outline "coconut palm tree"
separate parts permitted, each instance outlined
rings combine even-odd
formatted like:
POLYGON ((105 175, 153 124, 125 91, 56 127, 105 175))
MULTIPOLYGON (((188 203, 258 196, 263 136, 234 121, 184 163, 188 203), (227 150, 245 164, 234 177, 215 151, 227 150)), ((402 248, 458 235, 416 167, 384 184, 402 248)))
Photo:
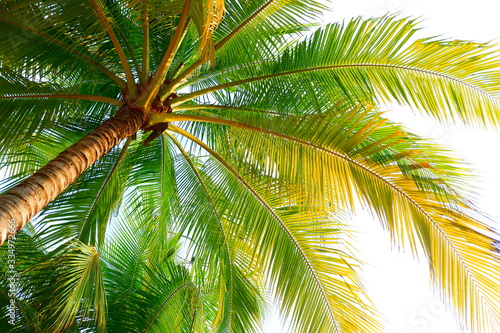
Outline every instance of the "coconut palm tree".
POLYGON ((391 234, 395 243, 428 260, 434 285, 457 312, 461 323, 478 332, 493 332, 500 327, 500 300, 498 233, 486 223, 470 199, 467 171, 444 149, 409 132, 403 125, 388 120, 380 107, 388 101, 410 106, 416 111, 477 126, 499 125, 500 61, 490 45, 464 41, 414 38, 417 22, 407 18, 358 19, 319 27, 315 23, 325 6, 312 0, 5 0, 0 3, 0 151, 2 171, 0 206, 2 273, 1 303, 5 309, 0 326, 13 332, 147 332, 251 332, 260 330, 265 306, 273 298, 294 332, 377 332, 383 330, 361 283, 355 249, 350 244, 350 213, 361 207, 369 208, 391 234))

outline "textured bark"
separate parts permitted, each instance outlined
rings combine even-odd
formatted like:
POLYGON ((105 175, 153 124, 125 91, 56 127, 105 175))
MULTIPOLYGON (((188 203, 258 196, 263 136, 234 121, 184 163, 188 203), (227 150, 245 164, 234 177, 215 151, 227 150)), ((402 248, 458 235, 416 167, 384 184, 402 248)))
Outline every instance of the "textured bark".
POLYGON ((0 245, 12 237, 41 210, 71 184, 75 181, 78 176, 95 162, 123 140, 137 132, 142 126, 144 121, 142 113, 136 110, 128 110, 123 108, 114 117, 107 120, 90 133, 61 153, 54 159, 31 176, 4 194, 0 196, 0 245))

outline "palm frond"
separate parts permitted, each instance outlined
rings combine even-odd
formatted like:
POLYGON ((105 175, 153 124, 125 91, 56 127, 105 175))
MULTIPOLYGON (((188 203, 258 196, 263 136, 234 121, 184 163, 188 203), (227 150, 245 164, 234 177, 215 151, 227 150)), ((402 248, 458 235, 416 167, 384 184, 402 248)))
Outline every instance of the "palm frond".
POLYGON ((115 228, 108 236, 108 241, 103 250, 103 259, 106 264, 104 271, 105 286, 114 291, 109 297, 109 330, 114 331, 134 331, 141 332, 158 331, 181 332, 189 330, 203 331, 204 318, 202 298, 197 286, 193 283, 187 269, 175 258, 178 251, 178 236, 174 234, 163 236, 159 235, 158 224, 159 220, 157 216, 150 215, 138 201, 136 206, 124 207, 124 212, 115 219, 115 228), (152 245, 156 243, 156 239, 166 240, 161 254, 156 252, 152 245))
POLYGON ((363 331, 377 330, 378 325, 373 318, 370 307, 363 302, 362 289, 358 284, 358 280, 348 258, 342 251, 328 250, 327 244, 332 244, 336 239, 336 229, 328 217, 315 215, 309 211, 302 214, 291 214, 288 205, 295 205, 288 193, 283 199, 276 189, 265 188, 266 183, 254 182, 257 175, 250 174, 243 176, 217 153, 187 132, 171 126, 173 130, 191 139, 212 155, 222 168, 216 164, 211 165, 212 179, 222 179, 230 177, 226 184, 219 182, 218 187, 223 189, 224 196, 231 198, 231 202, 226 204, 227 214, 232 219, 230 234, 234 234, 247 241, 254 242, 255 253, 247 254, 262 267, 264 274, 269 276, 269 283, 277 288, 276 294, 279 299, 283 299, 283 310, 292 320, 297 331, 339 331, 351 327, 363 331), (311 227, 306 234, 294 233, 295 223, 310 223, 311 227), (322 269, 327 267, 329 273, 322 275, 322 269), (261 252, 258 248, 265 248, 267 252, 261 252), (352 318, 346 313, 354 314, 352 318), (268 194, 273 192, 273 198, 268 194))
POLYGON ((191 16, 200 36, 199 49, 201 58, 208 59, 213 63, 215 60, 215 47, 213 38, 213 34, 222 20, 225 10, 225 0, 194 0, 190 7, 191 11, 190 12, 191 16))
POLYGON ((46 329, 55 332, 63 332, 73 327, 90 327, 94 326, 101 331, 106 330, 106 317, 107 307, 106 296, 102 277, 100 257, 95 248, 76 241, 69 246, 68 251, 57 255, 53 261, 42 262, 27 271, 35 270, 36 272, 30 274, 33 282, 47 277, 48 272, 54 275, 53 280, 58 281, 57 285, 46 284, 35 292, 43 298, 50 296, 47 307, 41 311, 42 317, 46 318, 47 324, 52 325, 46 329))
POLYGON ((441 119, 453 119, 475 124, 498 124, 498 74, 496 69, 499 65, 498 58, 494 57, 491 45, 462 41, 428 40, 420 40, 410 43, 412 37, 416 31, 415 20, 386 17, 367 20, 355 19, 344 25, 334 24, 318 30, 312 37, 285 52, 279 60, 252 66, 241 66, 219 76, 211 78, 211 82, 218 81, 217 85, 212 84, 174 100, 172 105, 179 105, 194 98, 217 91, 234 87, 256 85, 255 90, 266 91, 265 87, 275 84, 294 86, 294 78, 299 77, 315 82, 315 89, 336 95, 340 93, 354 101, 364 100, 396 101, 432 115, 441 119))
MULTIPOLYGON (((231 116, 243 120, 238 123, 222 120, 221 123, 233 125, 230 148, 223 156, 225 163, 240 164, 246 162, 254 164, 249 175, 266 174, 297 185, 296 191, 306 198, 307 206, 333 207, 355 209, 356 196, 377 214, 399 244, 409 248, 415 253, 425 253, 431 266, 433 280, 443 291, 443 295, 461 314, 462 323, 478 331, 489 331, 498 326, 499 308, 495 301, 500 296, 491 288, 499 282, 490 272, 499 269, 500 256, 496 247, 495 231, 475 217, 476 213, 460 186, 465 175, 460 169, 452 167, 453 159, 443 157, 435 158, 437 151, 442 151, 427 144, 419 145, 420 139, 410 135, 385 119, 355 110, 352 114, 301 117, 300 121, 291 117, 278 122, 273 119, 266 119, 261 115, 231 116), (246 124, 255 123, 252 119, 259 118, 259 129, 246 124), (255 136, 255 132, 269 134, 255 136)), ((261 193, 281 193, 276 188, 261 193)))
MULTIPOLYGON (((217 61, 211 63, 212 66, 203 66, 207 59, 206 57, 194 57, 183 60, 185 64, 189 65, 181 74, 174 78, 172 84, 164 88, 161 94, 163 100, 176 90, 185 80, 196 72, 207 73, 212 73, 215 68, 226 69, 236 65, 241 65, 250 61, 261 61, 274 58, 283 45, 292 42, 294 36, 305 30, 303 20, 311 20, 319 15, 324 6, 318 2, 309 0, 291 2, 278 0, 253 0, 242 3, 238 1, 224 1, 227 14, 213 33, 213 37, 216 42, 213 48, 216 52, 217 61), (240 46, 244 44, 244 53, 240 46)), ((200 34, 203 30, 199 25, 202 21, 203 15, 198 14, 200 23, 197 24, 197 30, 200 34)))
MULTIPOLYGON (((208 312, 212 330, 243 332, 257 331, 262 317, 262 301, 259 280, 252 272, 248 272, 241 264, 242 259, 238 252, 239 247, 235 245, 234 235, 228 233, 228 222, 225 216, 223 199, 218 192, 213 192, 214 184, 207 176, 201 162, 198 158, 187 153, 180 142, 170 134, 182 155, 181 159, 176 161, 177 176, 179 189, 181 210, 177 218, 180 232, 186 236, 186 242, 185 246, 193 262, 193 272, 202 272, 203 284, 207 290, 208 297, 215 308, 208 312)), ((200 273, 194 273, 196 277, 200 273)))
POLYGON ((125 87, 124 82, 121 78, 120 69, 117 65, 116 55, 111 52, 110 44, 106 41, 102 42, 101 38, 105 33, 96 21, 85 15, 91 11, 88 3, 78 1, 54 2, 42 6, 38 1, 21 1, 11 0, 2 2, 0 9, 0 22, 5 30, 11 33, 1 35, 0 40, 3 50, 1 64, 13 67, 20 68, 34 76, 44 77, 47 72, 56 72, 67 80, 83 74, 87 79, 91 78, 113 80, 118 86, 125 87))

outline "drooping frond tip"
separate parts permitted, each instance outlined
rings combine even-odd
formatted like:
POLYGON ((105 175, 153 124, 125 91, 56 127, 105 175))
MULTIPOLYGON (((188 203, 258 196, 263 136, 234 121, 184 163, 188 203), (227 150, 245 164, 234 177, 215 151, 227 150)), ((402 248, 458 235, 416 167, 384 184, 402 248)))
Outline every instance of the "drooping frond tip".
POLYGON ((205 0, 201 3, 203 16, 204 18, 200 33, 200 40, 199 51, 201 56, 210 60, 213 65, 215 58, 215 49, 214 42, 212 37, 214 32, 222 20, 223 16, 225 12, 225 4, 224 0, 205 0))

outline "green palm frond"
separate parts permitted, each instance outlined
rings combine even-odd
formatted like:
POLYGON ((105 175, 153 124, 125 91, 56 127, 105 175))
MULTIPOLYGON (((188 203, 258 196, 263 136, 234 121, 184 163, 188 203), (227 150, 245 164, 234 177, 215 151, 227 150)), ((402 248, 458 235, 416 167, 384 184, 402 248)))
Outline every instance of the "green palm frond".
POLYGON ((238 246, 234 245, 234 236, 228 233, 228 223, 224 208, 226 204, 220 193, 213 191, 214 185, 213 181, 208 177, 201 161, 186 152, 179 141, 171 135, 172 140, 176 143, 181 154, 175 161, 177 182, 179 189, 181 211, 178 216, 178 223, 181 232, 186 235, 187 242, 186 247, 191 258, 196 271, 205 272, 201 276, 213 303, 216 308, 210 316, 212 330, 241 332, 258 330, 262 316, 259 278, 248 272, 241 264, 242 257, 237 253, 238 246))
POLYGON ((260 61, 274 56, 279 49, 287 44, 287 39, 309 27, 304 22, 315 22, 315 18, 326 8, 317 1, 297 1, 293 3, 279 0, 253 0, 242 3, 238 1, 226 1, 227 19, 222 21, 215 33, 217 39, 216 48, 219 52, 217 66, 221 68, 228 68, 249 61, 260 61), (241 52, 241 45, 244 45, 245 52, 241 52), (235 63, 236 55, 239 61, 235 63))
POLYGON ((8 281, 8 283, 1 283, 0 300, 2 308, 11 307, 14 302, 14 323, 8 312, 3 311, 0 318, 0 329, 7 332, 26 332, 30 330, 43 330, 45 326, 38 310, 40 303, 36 304, 31 302, 31 296, 34 291, 32 287, 33 283, 31 276, 24 273, 45 258, 47 254, 44 250, 42 242, 34 235, 35 232, 30 224, 24 231, 17 235, 15 240, 12 243, 15 248, 4 247, 0 248, 0 258, 1 262, 0 281, 8 281), (16 257, 8 256, 14 254, 16 257))
POLYGON ((2 55, 2 65, 18 66, 23 68, 27 72, 44 78, 46 72, 54 71, 69 78, 84 74, 88 78, 102 78, 106 76, 118 84, 123 86, 124 82, 117 73, 119 73, 119 68, 115 66, 117 57, 110 51, 109 43, 101 40, 105 33, 94 17, 87 15, 92 11, 88 2, 72 1, 42 5, 37 1, 9 1, 1 3, 0 12, 0 21, 3 27, 10 34, 1 34, 0 43, 3 48, 7 48, 13 51, 2 55), (78 66, 73 65, 78 62, 78 66))
POLYGON ((179 201, 178 194, 175 189, 177 188, 177 180, 173 166, 174 156, 172 143, 162 137, 158 140, 155 140, 145 147, 141 147, 140 143, 145 137, 140 137, 129 149, 129 157, 127 160, 129 172, 126 182, 127 191, 121 204, 120 208, 141 206, 144 212, 149 216, 157 221, 155 232, 157 237, 150 239, 151 252, 160 255, 166 251, 164 244, 168 243, 172 229, 172 224, 178 211, 179 201), (139 159, 144 162, 137 165, 134 161, 139 159))
POLYGON ((278 61, 235 67, 221 75, 211 76, 203 86, 198 82, 197 90, 175 100, 172 104, 176 106, 199 96, 224 89, 240 87, 241 93, 246 94, 250 85, 250 91, 266 91, 273 86, 285 85, 290 89, 295 86, 299 77, 315 83, 314 88, 317 94, 322 93, 337 96, 341 95, 354 101, 363 100, 397 101, 442 119, 449 118, 475 124, 498 124, 497 114, 498 106, 498 77, 496 68, 499 64, 491 45, 463 41, 429 40, 410 41, 417 29, 415 20, 386 17, 381 19, 362 20, 355 19, 345 24, 336 24, 320 29, 307 40, 285 51, 278 61))
MULTIPOLYGON (((253 0, 242 3, 238 1, 224 1, 227 13, 217 29, 213 34, 216 41, 214 48, 217 53, 218 58, 216 63, 225 69, 245 63, 245 59, 256 61, 261 61, 274 58, 275 52, 281 49, 283 45, 293 41, 290 35, 306 30, 300 28, 296 29, 292 27, 303 26, 305 19, 311 20, 319 14, 324 7, 321 3, 309 0, 291 2, 278 0, 253 0), (240 45, 248 45, 242 53, 240 45), (236 54, 240 61, 234 62, 236 54), (296 18, 298 12, 301 19, 296 18)), ((197 57, 180 60, 189 66, 173 79, 172 83, 163 89, 160 95, 163 100, 173 92, 189 77, 195 72, 212 73, 215 66, 213 60, 210 67, 205 65, 206 57, 197 57)))
POLYGON ((50 261, 43 261, 32 267, 26 272, 34 282, 40 283, 33 292, 35 296, 34 301, 44 302, 45 307, 40 310, 40 314, 44 320, 45 329, 55 332, 63 332, 75 327, 96 327, 100 330, 106 330, 106 321, 107 303, 101 269, 101 264, 99 255, 95 248, 78 242, 74 242, 68 246, 64 246, 64 252, 53 253, 54 259, 50 261))
MULTIPOLYGON (((85 124, 80 120, 83 115, 87 117, 96 119, 96 125, 115 112, 117 107, 109 103, 118 102, 117 98, 119 94, 118 88, 105 82, 93 81, 62 82, 56 77, 51 75, 46 82, 42 82, 24 73, 20 70, 5 66, 0 71, 0 88, 2 92, 0 96, 0 105, 2 109, 0 116, 0 151, 4 154, 15 153, 19 151, 19 147, 41 139, 45 132, 57 126, 81 126, 85 124), (97 101, 90 101, 93 95, 97 101)), ((91 127, 86 127, 81 129, 87 132, 91 127)))
POLYGON ((183 332, 187 330, 202 331, 204 316, 203 304, 200 292, 191 279, 188 270, 175 260, 178 250, 178 236, 172 234, 163 237, 166 241, 161 255, 152 251, 151 244, 156 242, 154 238, 159 238, 157 225, 159 218, 152 218, 145 214, 141 206, 137 206, 133 209, 125 208, 126 213, 114 220, 116 226, 110 237, 113 241, 109 242, 104 249, 103 259, 105 263, 104 278, 106 287, 114 291, 109 297, 109 330, 114 331, 159 332, 163 331, 176 332, 183 332), (137 234, 137 230, 142 230, 142 234, 137 234))

